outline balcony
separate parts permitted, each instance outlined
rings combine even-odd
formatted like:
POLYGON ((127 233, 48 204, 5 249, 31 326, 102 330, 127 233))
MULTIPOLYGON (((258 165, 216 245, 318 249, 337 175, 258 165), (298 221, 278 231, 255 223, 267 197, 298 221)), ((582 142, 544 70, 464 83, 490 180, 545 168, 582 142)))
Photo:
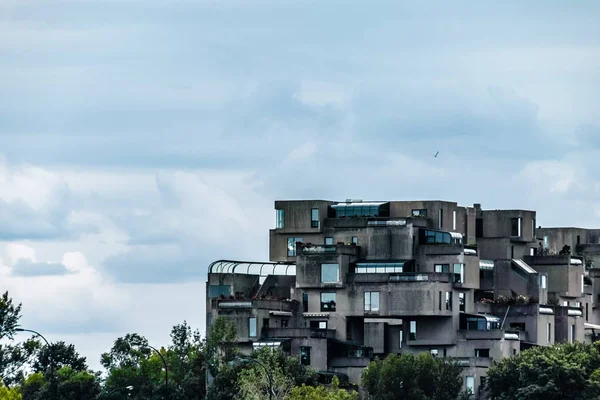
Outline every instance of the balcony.
POLYGON ((212 299, 211 304, 212 308, 221 310, 232 309, 258 309, 278 311, 287 311, 292 312, 297 310, 298 306, 298 302, 293 300, 265 299, 212 299))
POLYGON ((448 283, 452 281, 451 275, 455 274, 443 273, 419 273, 407 272, 405 273, 363 273, 353 274, 351 273, 347 274, 347 280, 348 284, 357 283, 418 283, 437 282, 448 283))
POLYGON ((425 255, 459 255, 464 253, 464 248, 462 244, 421 244, 418 248, 418 253, 425 255))
POLYGON ((327 329, 305 328, 263 328, 262 331, 263 338, 306 338, 329 339, 335 339, 336 329, 327 329))
POLYGON ((470 340, 500 340, 504 339, 515 340, 526 340, 527 333, 525 332, 513 330, 508 331, 497 329, 493 330, 484 331, 472 330, 459 330, 458 335, 461 339, 470 340))
POLYGON ((368 357, 339 357, 335 358, 331 358, 328 366, 331 368, 340 368, 353 367, 358 368, 358 367, 362 368, 367 367, 371 359, 368 357))
POLYGON ((472 357, 461 357, 459 358, 455 358, 455 360, 459 366, 464 367, 478 367, 489 368, 492 364, 492 358, 472 357))
POLYGON ((304 244, 297 243, 299 244, 297 245, 299 253, 305 256, 318 255, 343 255, 358 256, 360 247, 353 244, 347 245, 348 244, 325 245, 317 245, 308 243, 304 244))

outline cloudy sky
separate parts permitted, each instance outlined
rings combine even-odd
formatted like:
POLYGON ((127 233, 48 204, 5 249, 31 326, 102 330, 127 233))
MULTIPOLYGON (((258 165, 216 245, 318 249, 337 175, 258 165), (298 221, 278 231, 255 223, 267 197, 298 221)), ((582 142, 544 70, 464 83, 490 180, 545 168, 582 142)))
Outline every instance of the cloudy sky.
POLYGON ((185 320, 204 330, 204 282, 208 263, 218 258, 268 259, 268 229, 274 226, 273 200, 298 198, 445 199, 469 205, 479 201, 486 208, 524 208, 537 210, 539 224, 600 227, 600 3, 596 1, 466 1, 438 2, 408 1, 196 0, 0 0, 0 289, 23 303, 23 326, 44 332, 49 339, 74 342, 93 367, 115 338, 130 331, 144 334, 157 346, 167 343, 170 326, 185 320))

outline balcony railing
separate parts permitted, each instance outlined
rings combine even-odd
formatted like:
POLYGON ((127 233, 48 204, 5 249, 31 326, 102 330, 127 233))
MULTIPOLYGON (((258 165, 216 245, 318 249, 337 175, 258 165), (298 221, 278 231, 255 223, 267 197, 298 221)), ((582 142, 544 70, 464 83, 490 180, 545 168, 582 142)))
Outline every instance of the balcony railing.
POLYGON ((310 338, 331 339, 335 339, 336 330, 334 329, 301 328, 263 328, 262 333, 263 337, 270 338, 310 338))
POLYGON ((357 255, 359 250, 359 246, 352 244, 321 245, 317 245, 308 243, 306 244, 298 244, 298 251, 303 255, 325 255, 329 254, 334 255, 338 254, 343 255, 357 255))
POLYGON ((296 311, 298 307, 298 302, 293 300, 263 299, 212 299, 212 307, 219 309, 261 309, 279 311, 296 311))
POLYGON ((453 274, 449 273, 422 273, 407 272, 403 273, 363 273, 353 274, 351 273, 347 274, 347 280, 349 284, 354 283, 383 283, 387 282, 394 283, 415 283, 438 282, 446 283, 453 282, 453 274))

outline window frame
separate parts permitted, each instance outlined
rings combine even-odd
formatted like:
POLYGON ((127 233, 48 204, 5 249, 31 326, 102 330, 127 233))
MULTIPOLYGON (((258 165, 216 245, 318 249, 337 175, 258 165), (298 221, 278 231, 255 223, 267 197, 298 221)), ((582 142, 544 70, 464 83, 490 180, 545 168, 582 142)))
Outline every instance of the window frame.
POLYGON ((288 237, 287 240, 287 256, 290 257, 296 257, 297 255, 297 244, 298 242, 302 243, 304 239, 299 237, 288 237), (289 241, 293 240, 293 242, 289 241), (293 245, 293 246, 290 245, 294 244, 293 245))
POLYGON ((319 223, 319 209, 317 208, 311 208, 311 228, 319 228, 320 224, 319 223), (315 217, 315 211, 316 213, 316 220, 315 217))
POLYGON ((320 308, 321 312, 334 312, 336 311, 337 299, 336 292, 321 292, 320 295, 320 308), (329 295, 333 295, 333 300, 324 301, 323 296, 327 296, 329 295), (326 306, 326 304, 331 304, 329 303, 333 302, 333 306, 326 306))
POLYGON ((310 366, 311 362, 311 347, 309 346, 300 346, 300 350, 299 348, 300 354, 300 364, 306 366, 310 366))
POLYGON ((285 228, 285 210, 283 209, 276 209, 276 229, 281 229, 285 228))
POLYGON ((254 338, 258 336, 257 322, 257 317, 256 317, 253 316, 248 318, 248 336, 252 338, 254 338), (254 332, 253 333, 253 328, 254 328, 254 332), (254 327, 253 326, 254 323, 254 327))
POLYGON ((410 320, 409 323, 409 340, 418 340, 416 339, 417 335, 417 321, 415 320, 410 320))
POLYGON ((325 237, 324 240, 324 245, 334 245, 334 238, 332 237, 325 237))
POLYGON ((375 313, 379 313, 380 309, 380 292, 378 291, 365 291, 363 297, 363 306, 364 312, 375 313), (376 310, 373 306, 374 302, 374 298, 375 296, 377 305, 376 310), (367 300, 368 298, 368 302, 367 304, 367 300))
POLYGON ((459 311, 462 312, 466 312, 466 294, 463 292, 459 292, 459 311))
POLYGON ((321 277, 320 282, 322 283, 331 284, 340 283, 340 265, 337 263, 322 263, 321 266, 321 277), (330 266, 334 266, 335 264, 336 268, 336 280, 324 280, 324 267, 330 266))

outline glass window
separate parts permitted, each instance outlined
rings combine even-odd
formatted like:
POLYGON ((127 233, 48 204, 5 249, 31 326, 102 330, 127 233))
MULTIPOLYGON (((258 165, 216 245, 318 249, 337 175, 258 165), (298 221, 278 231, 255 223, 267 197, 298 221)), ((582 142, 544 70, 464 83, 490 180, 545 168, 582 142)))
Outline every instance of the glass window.
POLYGON ((326 312, 331 312, 336 311, 336 293, 321 293, 321 311, 326 312))
POLYGON ((311 209, 311 227, 314 228, 318 228, 319 226, 319 210, 318 208, 315 208, 311 209))
POLYGON ((409 336, 410 340, 416 340, 416 335, 417 329, 416 322, 417 321, 414 320, 410 321, 410 329, 409 336))
POLYGON ((449 273, 449 264, 435 264, 434 267, 434 271, 437 273, 449 273))
POLYGON ((403 336, 403 331, 401 328, 399 331, 399 343, 398 347, 401 348, 402 348, 403 336))
POLYGON ((433 357, 437 357, 439 353, 439 350, 437 349, 430 349, 430 352, 433 357))
POLYGON ((311 351, 311 347, 305 346, 301 346, 300 349, 300 358, 301 364, 306 366, 310 366, 311 361, 311 357, 310 353, 311 351))
POLYGON ((412 212, 412 216, 415 217, 427 218, 427 210, 425 209, 413 209, 412 212))
POLYGON ((575 326, 573 323, 570 327, 569 336, 569 341, 570 343, 574 343, 575 339, 575 326))
POLYGON ((456 228, 456 212, 454 209, 453 214, 453 229, 455 232, 456 228))
POLYGON ((335 244, 333 242, 333 237, 325 237, 325 245, 331 245, 335 244))
POLYGON ((287 245, 287 250, 288 256, 292 257, 297 255, 296 248, 296 243, 299 242, 303 242, 303 238, 297 238, 291 237, 293 238, 288 238, 287 245))
POLYGON ((365 292, 364 295, 364 311, 373 312, 378 312, 379 310, 379 292, 365 292))
POLYGON ((280 229, 283 228, 284 228, 284 210, 280 209, 277 209, 276 212, 276 228, 280 229))
POLYGON ((358 245, 358 238, 357 236, 353 236, 352 239, 352 243, 356 245, 358 245))
POLYGON ((484 358, 489 358, 490 356, 490 349, 475 349, 475 357, 484 358))
POLYGON ((551 323, 548 323, 547 326, 547 342, 550 343, 551 343, 551 323))
POLYGON ((446 292, 446 310, 452 310, 452 293, 450 292, 446 292))
POLYGON ((441 311, 442 307, 442 291, 439 291, 439 311, 441 311))
POLYGON ((474 380, 474 376, 466 376, 465 385, 467 386, 465 387, 466 391, 473 395, 475 394, 474 384, 475 378, 474 380))
POLYGON ((250 317, 249 320, 249 337, 256 337, 257 335, 257 318, 255 317, 250 317))
POLYGON ((465 312, 465 293, 459 293, 459 311, 465 312))
POLYGON ((303 312, 308 312, 308 293, 303 293, 303 312))
POLYGON ((339 283, 339 264, 321 264, 321 283, 339 283))
POLYGON ((443 229, 443 209, 440 209, 438 213, 438 220, 439 229, 443 229))
POLYGON ((522 218, 518 217, 520 218, 511 218, 511 236, 518 237, 522 236, 521 235, 521 226, 522 218))
POLYGON ((455 282, 460 283, 464 283, 464 264, 454 264, 453 269, 454 267, 455 282))

